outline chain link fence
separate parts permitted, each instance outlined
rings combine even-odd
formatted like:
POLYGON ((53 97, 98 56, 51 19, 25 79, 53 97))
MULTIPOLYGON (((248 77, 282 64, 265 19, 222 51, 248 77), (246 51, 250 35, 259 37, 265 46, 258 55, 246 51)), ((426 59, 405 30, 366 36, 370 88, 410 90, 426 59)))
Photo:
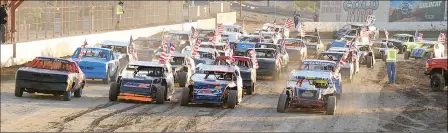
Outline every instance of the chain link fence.
MULTIPOLYGON (((16 11, 16 36, 17 42, 22 42, 67 36, 78 35, 102 32, 111 31, 115 29, 117 19, 115 11, 119 1, 25 1, 16 11)), ((122 16, 120 24, 120 29, 132 29, 160 25, 164 25, 184 22, 184 1, 124 1, 124 13, 122 16)), ((12 39, 7 39, 10 44, 12 39)), ((8 36, 10 38, 10 32, 8 36)))

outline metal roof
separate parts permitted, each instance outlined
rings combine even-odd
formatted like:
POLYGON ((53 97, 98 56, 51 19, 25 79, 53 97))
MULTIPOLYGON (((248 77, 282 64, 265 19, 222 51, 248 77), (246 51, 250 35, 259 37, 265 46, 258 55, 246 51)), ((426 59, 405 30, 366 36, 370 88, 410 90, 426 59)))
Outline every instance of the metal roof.
POLYGON ((164 67, 164 64, 161 64, 157 61, 131 61, 130 63, 129 61, 129 66, 139 66, 154 67, 164 67))
POLYGON ((117 41, 107 40, 105 40, 99 43, 99 44, 103 46, 121 46, 125 47, 129 46, 129 42, 117 41))
POLYGON ((209 71, 224 72, 231 72, 233 73, 235 69, 234 66, 226 65, 212 65, 202 64, 201 69, 203 71, 209 71))
POLYGON ((332 72, 328 71, 321 71, 305 70, 294 70, 291 74, 297 78, 318 78, 331 79, 332 77, 332 72))

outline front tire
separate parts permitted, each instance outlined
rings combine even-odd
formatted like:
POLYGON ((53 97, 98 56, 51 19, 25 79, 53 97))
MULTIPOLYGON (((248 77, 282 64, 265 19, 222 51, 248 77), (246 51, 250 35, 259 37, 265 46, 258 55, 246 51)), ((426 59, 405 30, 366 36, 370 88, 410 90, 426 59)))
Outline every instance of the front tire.
POLYGON ((119 84, 115 82, 111 84, 109 92, 109 100, 112 101, 117 101, 119 92, 119 84))
POLYGON ((181 106, 188 106, 190 99, 190 89, 188 88, 184 88, 182 89, 181 102, 181 106))
POLYGON ((411 59, 410 58, 410 51, 405 51, 404 55, 404 59, 407 60, 411 59))
POLYGON ((334 115, 336 108, 336 97, 334 96, 329 96, 327 102, 326 114, 329 115, 334 115))
POLYGON ((163 88, 158 88, 157 92, 156 93, 156 104, 164 104, 165 100, 166 88, 162 87, 163 88))
POLYGON ((227 104, 228 108, 233 109, 235 108, 237 101, 237 91, 235 90, 230 90, 229 94, 227 98, 227 104))
POLYGON ((278 101, 277 108, 277 112, 281 113, 285 113, 286 111, 287 105, 286 107, 287 103, 287 98, 289 97, 285 94, 281 94, 278 101))
POLYGON ((63 99, 61 100, 66 101, 70 101, 71 99, 71 95, 72 97, 71 93, 72 94, 70 90, 69 91, 65 91, 63 94, 63 99))
POLYGON ((185 87, 187 80, 187 73, 183 72, 181 72, 178 74, 179 80, 178 78, 179 86, 180 87, 185 87))
POLYGON ((434 91, 439 91, 443 90, 446 85, 445 80, 443 76, 444 75, 438 74, 440 73, 436 73, 432 75, 431 76, 430 82, 431 88, 434 91))
POLYGON ((19 87, 16 86, 15 89, 15 96, 18 97, 22 97, 23 95, 23 89, 19 87))
POLYGON ((373 60, 372 56, 367 56, 366 58, 367 68, 372 68, 373 64, 373 60))

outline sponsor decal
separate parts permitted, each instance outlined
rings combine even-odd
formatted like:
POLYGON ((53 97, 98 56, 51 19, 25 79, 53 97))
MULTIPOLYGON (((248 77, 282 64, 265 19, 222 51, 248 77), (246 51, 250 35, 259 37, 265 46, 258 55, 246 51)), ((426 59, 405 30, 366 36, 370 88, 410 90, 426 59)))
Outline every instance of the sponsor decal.
POLYGON ((124 85, 124 87, 128 87, 141 88, 150 88, 150 86, 151 84, 140 83, 128 82, 124 85))

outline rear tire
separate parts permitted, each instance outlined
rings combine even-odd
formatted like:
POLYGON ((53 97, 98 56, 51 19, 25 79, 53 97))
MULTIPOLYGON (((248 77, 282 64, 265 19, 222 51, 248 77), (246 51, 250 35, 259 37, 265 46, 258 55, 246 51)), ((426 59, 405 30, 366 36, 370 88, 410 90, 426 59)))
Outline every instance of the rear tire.
POLYGON ((247 95, 253 95, 255 91, 255 87, 253 82, 248 90, 247 88, 247 95))
POLYGON ((61 100, 66 101, 70 101, 71 99, 72 94, 71 96, 72 92, 69 90, 70 91, 65 91, 63 94, 63 99, 61 100))
POLYGON ((334 96, 329 96, 327 102, 326 114, 329 115, 334 115, 336 108, 336 97, 334 96))
POLYGON ((228 108, 234 109, 236 105, 237 101, 237 91, 235 90, 230 90, 227 100, 227 104, 228 108))
POLYGON ((404 58, 405 60, 409 60, 410 56, 410 51, 406 51, 404 54, 404 58))
POLYGON ((74 97, 78 97, 78 98, 82 96, 82 88, 80 88, 74 92, 74 97))
POLYGON ((182 89, 181 102, 181 106, 188 106, 190 99, 190 89, 188 88, 184 88, 182 89))
POLYGON ((15 89, 15 96, 18 97, 22 97, 23 95, 23 89, 19 87, 16 86, 15 89))
POLYGON ((430 82, 431 88, 434 91, 440 91, 444 89, 446 85, 445 80, 443 76, 444 75, 438 74, 440 73, 436 73, 432 75, 431 76, 430 82))
POLYGON ((156 104, 164 104, 165 100, 166 88, 164 87, 160 88, 159 87, 156 93, 156 104))
POLYGON ((178 74, 179 80, 178 78, 179 86, 180 87, 185 87, 187 80, 187 73, 183 72, 181 72, 178 74))
POLYGON ((117 101, 119 92, 119 84, 115 82, 110 85, 109 96, 109 100, 112 101, 117 101))
POLYGON ((280 93, 280 95, 277 106, 277 112, 281 113, 285 113, 286 112, 287 98, 288 96, 287 95, 282 93, 281 95, 280 93))
POLYGON ((366 56, 366 60, 367 68, 372 68, 373 64, 373 60, 372 56, 366 56))

